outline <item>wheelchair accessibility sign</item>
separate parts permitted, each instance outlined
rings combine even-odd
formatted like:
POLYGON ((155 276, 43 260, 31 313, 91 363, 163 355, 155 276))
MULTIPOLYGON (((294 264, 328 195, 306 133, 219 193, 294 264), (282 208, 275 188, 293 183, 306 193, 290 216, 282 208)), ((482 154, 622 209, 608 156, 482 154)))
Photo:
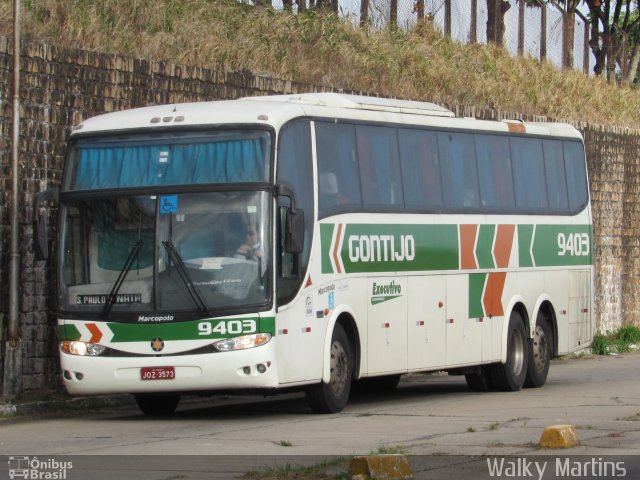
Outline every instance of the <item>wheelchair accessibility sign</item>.
POLYGON ((160 197, 160 214, 174 214, 178 212, 178 195, 165 195, 160 197))

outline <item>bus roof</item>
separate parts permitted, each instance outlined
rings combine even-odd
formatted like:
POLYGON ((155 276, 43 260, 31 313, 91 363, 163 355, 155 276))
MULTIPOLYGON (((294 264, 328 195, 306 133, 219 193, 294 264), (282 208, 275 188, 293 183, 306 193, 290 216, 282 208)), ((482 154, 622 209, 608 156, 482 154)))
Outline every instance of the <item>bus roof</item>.
POLYGON ((73 134, 106 132, 163 127, 170 127, 234 125, 270 125, 277 128, 293 118, 304 117, 344 119, 468 130, 521 133, 574 138, 581 138, 580 133, 571 124, 561 123, 524 122, 511 120, 491 121, 455 117, 453 112, 434 103, 325 92, 299 94, 246 97, 236 100, 231 100, 163 105, 139 108, 100 115, 86 120, 75 128, 73 134))

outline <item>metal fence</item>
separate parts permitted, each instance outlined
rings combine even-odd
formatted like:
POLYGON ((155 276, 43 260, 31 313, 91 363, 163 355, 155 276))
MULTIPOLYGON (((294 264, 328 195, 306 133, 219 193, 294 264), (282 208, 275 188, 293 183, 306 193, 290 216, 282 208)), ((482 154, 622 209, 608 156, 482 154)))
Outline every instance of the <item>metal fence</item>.
MULTIPOLYGON (((487 43, 487 24, 489 16, 487 0, 424 0, 305 0, 307 8, 320 2, 337 10, 339 15, 350 20, 357 25, 362 25, 361 12, 362 2, 368 3, 366 24, 371 28, 384 28, 394 21, 399 28, 412 28, 416 23, 423 7, 424 16, 433 19, 434 25, 445 34, 462 43, 487 43), (451 4, 451 11, 447 12, 446 4, 451 4), (475 4, 475 23, 473 13, 475 4)), ((509 0, 510 6, 504 17, 505 30, 502 43, 513 56, 520 54, 529 55, 539 59, 547 59, 559 68, 563 66, 563 13, 556 7, 552 5, 534 8, 526 6, 521 19, 520 4, 515 0, 509 0), (519 25, 523 25, 522 33, 519 25)), ((588 44, 589 29, 584 15, 575 15, 572 66, 589 74, 595 61, 588 44)), ((273 8, 284 9, 283 0, 272 0, 273 8)), ((297 6, 293 0, 293 12, 297 11, 297 6)))

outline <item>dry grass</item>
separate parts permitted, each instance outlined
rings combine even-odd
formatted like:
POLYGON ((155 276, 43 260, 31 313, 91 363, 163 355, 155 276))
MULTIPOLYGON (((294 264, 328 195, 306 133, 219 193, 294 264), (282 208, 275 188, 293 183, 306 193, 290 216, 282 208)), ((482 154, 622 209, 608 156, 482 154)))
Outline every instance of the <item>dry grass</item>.
MULTIPOLYGON (((484 106, 510 111, 621 126, 640 127, 640 90, 617 88, 598 78, 589 78, 578 72, 563 72, 530 58, 512 58, 505 51, 490 45, 464 46, 443 37, 426 21, 410 31, 372 30, 360 29, 329 14, 314 12, 294 15, 265 8, 252 8, 227 0, 23 0, 22 30, 26 38, 67 47, 118 53, 149 59, 231 70, 247 69, 255 73, 264 73, 287 79, 397 97, 428 100, 445 103, 484 106)), ((12 0, 0 0, 0 35, 11 36, 12 0)))

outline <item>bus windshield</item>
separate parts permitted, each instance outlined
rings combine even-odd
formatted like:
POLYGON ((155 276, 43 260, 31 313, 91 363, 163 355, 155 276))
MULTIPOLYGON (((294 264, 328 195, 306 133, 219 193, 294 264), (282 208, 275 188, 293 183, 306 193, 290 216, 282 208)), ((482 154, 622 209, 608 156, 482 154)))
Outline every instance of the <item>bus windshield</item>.
POLYGON ((62 311, 91 313, 102 317, 145 314, 186 312, 190 316, 208 316, 215 312, 266 303, 269 299, 268 278, 269 252, 269 193, 262 191, 225 191, 146 195, 126 195, 68 200, 62 203, 63 226, 60 295, 60 307, 62 311))

